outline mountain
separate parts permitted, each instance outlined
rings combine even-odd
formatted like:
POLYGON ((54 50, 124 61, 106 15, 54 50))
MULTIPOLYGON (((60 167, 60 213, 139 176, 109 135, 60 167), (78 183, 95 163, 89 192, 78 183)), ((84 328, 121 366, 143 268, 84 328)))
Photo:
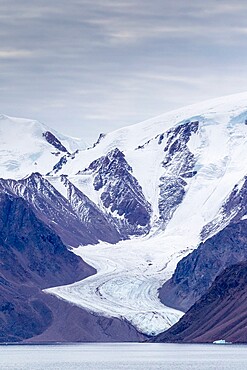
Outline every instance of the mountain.
POLYGON ((160 342, 207 342, 211 343, 216 340, 223 339, 230 342, 239 343, 245 343, 247 340, 247 333, 246 329, 247 321, 246 305, 247 291, 247 262, 234 265, 224 270, 216 279, 209 290, 189 309, 179 322, 167 331, 159 335, 151 341, 160 342))
POLYGON ((215 235, 199 245, 199 247, 190 254, 181 260, 178 264, 172 278, 165 283, 160 290, 160 298, 163 303, 167 305, 181 310, 185 312, 208 290, 217 276, 226 268, 236 263, 247 261, 247 220, 244 219, 237 222, 233 222, 215 235))
POLYGON ((39 172, 43 174, 47 173, 62 157, 64 161, 75 157, 78 150, 86 148, 86 144, 81 140, 70 138, 59 133, 38 121, 18 118, 0 115, 0 154, 1 158, 0 165, 0 176, 4 178, 21 178, 28 175, 33 172, 39 172))
POLYGON ((94 191, 101 191, 100 199, 103 207, 110 210, 111 214, 118 219, 119 227, 123 234, 132 234, 136 235, 146 233, 150 230, 150 222, 151 206, 146 200, 142 192, 142 190, 136 179, 132 175, 132 169, 127 162, 123 153, 117 148, 108 153, 107 155, 93 161, 85 171, 84 169, 84 173, 89 173, 93 178, 94 191))
POLYGON ((121 238, 111 222, 107 220, 99 209, 83 194, 74 186, 65 179, 63 181, 68 188, 68 195, 69 199, 67 199, 60 193, 39 173, 33 173, 30 176, 20 180, 0 179, 0 192, 21 197, 26 200, 40 219, 41 219, 59 235, 66 244, 74 246, 98 243, 98 237, 105 241, 113 243, 119 241, 121 238), (84 219, 82 213, 78 211, 77 206, 87 210, 87 218, 84 219), (100 228, 95 227, 97 219, 100 224, 100 228), (95 222, 90 221, 90 216, 95 222))
POLYGON ((176 234, 188 238, 189 244, 198 244, 202 238, 200 234, 205 226, 214 220, 223 204, 232 191, 234 186, 241 185, 246 172, 246 167, 243 160, 246 154, 246 136, 247 126, 245 122, 247 116, 246 93, 234 96, 225 97, 183 108, 132 126, 126 127, 105 135, 94 148, 84 151, 80 151, 74 160, 69 160, 55 175, 66 174, 70 180, 96 204, 100 204, 101 189, 94 189, 94 175, 86 171, 94 161, 106 156, 116 148, 123 153, 126 161, 132 169, 132 174, 137 180, 142 189, 145 199, 152 205, 151 220, 151 225, 166 228, 166 234, 176 234))
MULTIPOLYGON (((142 335, 155 336, 173 326, 190 306, 205 293, 219 273, 230 264, 245 260, 245 241, 244 222, 246 215, 246 184, 247 166, 244 160, 247 153, 247 93, 212 100, 180 109, 132 126, 126 127, 100 137, 92 148, 82 149, 76 144, 72 149, 68 147, 72 141, 33 121, 14 120, 11 137, 18 137, 20 131, 32 141, 28 150, 22 143, 23 157, 16 152, 14 143, 9 139, 7 126, 2 125, 8 157, 18 162, 17 170, 7 166, 3 155, 0 161, 0 167, 3 171, 0 182, 0 194, 20 198, 28 205, 37 219, 62 240, 63 244, 98 272, 81 280, 75 279, 70 285, 63 281, 44 287, 45 296, 84 312, 92 313, 99 318, 121 323, 123 332, 130 326, 133 339, 137 335, 133 327, 142 335), (40 152, 38 166, 32 162, 34 147, 40 152), (220 262, 212 264, 211 255, 220 262), (205 279, 197 281, 200 274, 204 274, 205 279), (185 290, 187 274, 188 290, 185 290), (161 303, 158 293, 160 289, 161 303), (37 129, 37 135, 32 132, 37 129)), ((100 330, 98 324, 94 321, 95 331, 100 330)))

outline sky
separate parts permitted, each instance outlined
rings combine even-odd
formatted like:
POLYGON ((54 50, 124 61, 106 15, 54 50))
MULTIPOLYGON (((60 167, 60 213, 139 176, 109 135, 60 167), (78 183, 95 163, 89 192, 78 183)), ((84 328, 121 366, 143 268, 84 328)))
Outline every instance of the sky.
POLYGON ((89 142, 95 141, 101 132, 105 133, 127 125, 133 124, 183 106, 219 96, 247 91, 247 2, 243 0, 228 1, 214 0, 201 1, 197 0, 59 0, 0 0, 0 113, 12 116, 36 119, 65 134, 83 138, 89 142))

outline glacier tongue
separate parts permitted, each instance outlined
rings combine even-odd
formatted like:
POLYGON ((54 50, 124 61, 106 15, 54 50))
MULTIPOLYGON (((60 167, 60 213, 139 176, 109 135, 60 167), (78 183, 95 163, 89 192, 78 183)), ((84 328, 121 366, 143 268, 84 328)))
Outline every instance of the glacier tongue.
POLYGON ((138 238, 127 241, 120 242, 114 246, 102 243, 97 246, 80 247, 73 250, 76 254, 82 257, 85 262, 97 269, 97 274, 89 277, 81 281, 70 285, 52 288, 45 290, 48 293, 52 294, 97 314, 109 317, 116 317, 127 320, 141 332, 153 336, 167 329, 178 321, 183 314, 182 312, 165 306, 158 300, 158 289, 164 281, 169 278, 178 260, 189 252, 189 249, 177 252, 169 239, 163 239, 163 237, 157 236, 154 238, 138 238))

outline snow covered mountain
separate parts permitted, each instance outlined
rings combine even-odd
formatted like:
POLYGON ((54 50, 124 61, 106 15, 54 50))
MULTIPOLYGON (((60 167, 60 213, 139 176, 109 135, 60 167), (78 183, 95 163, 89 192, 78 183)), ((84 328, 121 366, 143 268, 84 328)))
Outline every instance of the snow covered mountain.
POLYGON ((92 244, 96 244, 99 239, 112 243, 117 243, 121 238, 114 225, 93 203, 65 178, 63 181, 64 185, 68 187, 68 200, 63 196, 39 173, 33 173, 28 177, 20 180, 0 179, 0 192, 25 199, 39 218, 43 221, 52 229, 56 232, 67 245, 74 246, 92 244), (98 222, 101 227, 96 227, 98 222))
POLYGON ((47 173, 62 157, 64 162, 69 158, 73 158, 76 154, 77 150, 86 148, 86 144, 81 140, 67 137, 59 133, 38 121, 11 117, 0 115, 0 176, 4 178, 21 178, 28 175, 33 172, 39 172, 43 174, 47 173))
POLYGON ((85 152, 80 152, 75 160, 68 161, 61 171, 103 209, 110 209, 104 205, 104 197, 100 191, 94 188, 94 174, 87 171, 92 163, 117 149, 124 154, 126 162, 131 166, 133 175, 138 181, 146 199, 152 207, 150 223, 151 230, 147 236, 141 239, 122 242, 113 249, 103 245, 100 250, 101 260, 99 256, 99 247, 79 249, 78 253, 90 264, 98 270, 98 274, 89 279, 70 287, 51 289, 53 293, 101 314, 127 318, 139 330, 151 336, 168 327, 182 315, 180 311, 175 312, 159 305, 157 289, 170 277, 179 259, 198 246, 201 241, 225 227, 236 216, 236 211, 232 212, 233 207, 224 207, 236 187, 240 190, 243 186, 247 168, 245 161, 247 150, 246 140, 247 136, 247 94, 242 94, 237 96, 227 97, 181 109, 148 121, 113 132, 103 137, 95 147, 85 152), (104 256, 112 265, 112 271, 105 271, 104 256), (216 219, 216 225, 210 233, 205 232, 216 219), (126 305, 123 305, 123 296, 128 298, 126 305), (83 303, 79 296, 83 296, 83 303))
POLYGON ((46 289, 49 293, 99 316, 126 320, 142 333, 153 336, 169 328, 183 315, 182 311, 166 306, 159 301, 158 290, 172 275, 178 262, 205 241, 218 233, 232 223, 246 216, 246 185, 247 165, 245 161, 247 150, 247 92, 186 107, 133 126, 129 126, 100 137, 96 144, 91 148, 83 150, 67 139, 35 122, 14 119, 13 136, 18 138, 19 132, 29 132, 30 148, 18 142, 15 146, 8 137, 6 125, 10 118, 3 118, 0 127, 3 131, 4 147, 7 154, 0 157, 0 192, 23 198, 32 208, 36 215, 59 235, 67 246, 79 247, 73 251, 97 270, 96 274, 74 284, 46 289), (24 180, 19 177, 28 175, 24 180), (28 129, 22 129, 26 124, 28 129))

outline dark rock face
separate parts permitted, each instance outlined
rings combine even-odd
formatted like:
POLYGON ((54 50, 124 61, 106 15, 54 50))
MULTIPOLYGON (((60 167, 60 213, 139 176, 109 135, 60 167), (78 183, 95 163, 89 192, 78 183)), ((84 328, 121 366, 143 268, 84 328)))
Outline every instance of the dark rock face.
POLYGON ((201 235, 203 240, 207 238, 211 235, 215 233, 223 228, 231 222, 236 222, 240 220, 244 216, 247 214, 247 176, 243 180, 241 185, 236 185, 227 199, 223 205, 220 211, 218 216, 211 222, 203 228, 201 235))
POLYGON ((105 138, 106 134, 102 133, 101 132, 97 140, 92 146, 91 148, 94 148, 105 138))
POLYGON ((29 274, 32 270, 32 281, 34 281, 42 288, 51 286, 67 284, 78 278, 81 279, 92 274, 95 270, 83 263, 81 259, 73 253, 69 251, 58 236, 41 221, 37 217, 28 204, 22 199, 4 194, 0 194, 0 233, 1 255, 1 268, 6 274, 11 273, 11 278, 15 277, 24 283, 30 283, 30 278, 29 274), (24 272, 29 270, 29 273, 24 272))
POLYGON ((216 279, 209 290, 198 300, 180 320, 180 321, 167 331, 157 336, 153 341, 160 342, 212 342, 219 339, 223 339, 234 342, 247 342, 247 286, 247 263, 245 262, 240 264, 234 265, 224 270, 216 279))
POLYGON ((50 144, 57 149, 62 152, 68 152, 64 145, 50 132, 48 131, 46 131, 43 135, 48 143, 50 144))
POLYGON ((247 260, 247 220, 243 220, 231 224, 214 236, 204 242, 194 251, 179 262, 175 271, 171 279, 163 285, 160 291, 160 298, 163 303, 169 306, 177 308, 183 311, 187 311, 209 288, 215 279, 226 267, 247 260))
POLYGON ((63 155, 57 163, 56 163, 51 172, 47 173, 48 177, 51 173, 57 174, 56 173, 62 169, 63 165, 65 165, 66 164, 68 160, 67 161, 67 157, 65 154, 64 157, 63 155))
POLYGON ((100 158, 91 163, 89 168, 84 171, 95 174, 94 181, 94 187, 96 191, 102 190, 101 199, 105 208, 111 212, 122 235, 126 236, 131 235, 140 235, 146 233, 150 230, 150 224, 151 206, 146 200, 138 183, 131 173, 132 169, 126 161, 123 153, 116 148, 107 154, 109 155, 100 158), (119 217, 114 217, 114 212, 116 212, 119 217))
MULTIPOLYGON (((56 174, 61 170, 62 170, 63 166, 69 161, 67 160, 73 160, 79 152, 79 150, 74 151, 76 152, 70 153, 68 152, 60 158, 60 160, 54 165, 52 170, 45 175, 48 176, 56 174)), ((56 155, 58 154, 56 153, 52 153, 56 155)))
MULTIPOLYGON (((31 337, 31 336, 40 334, 51 325, 53 317, 52 312, 46 304, 34 294, 32 298, 23 293, 18 295, 18 300, 12 295, 5 292, 5 294, 1 294, 0 299, 0 342, 18 342, 31 337)), ((17 286, 12 286, 12 290, 17 294, 18 290, 17 286)), ((30 287, 28 291, 31 291, 30 287)))
MULTIPOLYGON (((162 165, 165 170, 165 174, 160 179, 160 186, 159 208, 160 216, 165 226, 171 218, 176 209, 182 201, 186 191, 185 190, 187 183, 184 179, 195 176, 197 172, 193 170, 195 163, 194 155, 190 151, 187 145, 193 132, 197 133, 199 125, 198 121, 194 122, 185 122, 167 132, 167 142, 164 149, 165 155, 162 165)), ((161 144, 164 138, 164 133, 159 138, 159 144, 161 144)))

